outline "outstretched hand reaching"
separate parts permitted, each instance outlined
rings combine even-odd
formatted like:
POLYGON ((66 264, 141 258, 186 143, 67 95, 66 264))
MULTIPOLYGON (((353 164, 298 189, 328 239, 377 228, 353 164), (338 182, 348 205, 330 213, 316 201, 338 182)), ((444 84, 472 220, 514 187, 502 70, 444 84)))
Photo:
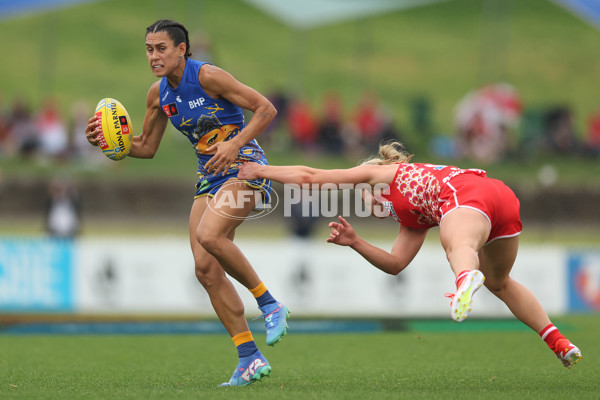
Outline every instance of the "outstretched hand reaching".
POLYGON ((327 242, 336 244, 342 246, 351 246, 356 242, 357 236, 353 228, 342 216, 338 216, 339 223, 337 222, 333 222, 329 223, 329 227, 331 230, 329 238, 328 237, 327 242))

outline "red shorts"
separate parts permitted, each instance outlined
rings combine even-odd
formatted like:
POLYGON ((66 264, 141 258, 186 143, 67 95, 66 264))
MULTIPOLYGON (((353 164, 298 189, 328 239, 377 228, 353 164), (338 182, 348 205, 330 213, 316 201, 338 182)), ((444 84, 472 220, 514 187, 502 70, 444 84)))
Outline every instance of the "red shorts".
POLYGON ((513 191, 500 180, 471 174, 462 174, 451 179, 443 187, 440 196, 440 201, 445 201, 440 207, 442 214, 442 219, 450 212, 459 207, 465 207, 474 209, 480 212, 490 221, 491 231, 486 244, 496 239, 516 236, 521 233, 522 225, 520 218, 520 203, 513 191))

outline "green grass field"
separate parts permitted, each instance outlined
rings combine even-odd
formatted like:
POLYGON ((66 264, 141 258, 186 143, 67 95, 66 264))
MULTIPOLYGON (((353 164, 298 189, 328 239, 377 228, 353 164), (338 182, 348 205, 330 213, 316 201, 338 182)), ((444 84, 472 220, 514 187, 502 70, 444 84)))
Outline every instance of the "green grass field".
POLYGON ((498 321, 487 324, 472 319, 459 324, 449 321, 412 321, 408 331, 359 334, 294 334, 292 318, 290 334, 275 349, 264 346, 264 335, 256 334, 257 342, 274 369, 271 378, 244 388, 218 388, 218 384, 229 379, 236 359, 235 351, 227 335, 114 335, 22 336, 0 335, 0 374, 1 378, 0 399, 226 399, 239 398, 274 399, 598 399, 600 391, 600 343, 598 339, 600 320, 598 316, 559 318, 554 321, 568 337, 582 349, 584 359, 570 370, 564 368, 537 335, 517 323, 498 321))

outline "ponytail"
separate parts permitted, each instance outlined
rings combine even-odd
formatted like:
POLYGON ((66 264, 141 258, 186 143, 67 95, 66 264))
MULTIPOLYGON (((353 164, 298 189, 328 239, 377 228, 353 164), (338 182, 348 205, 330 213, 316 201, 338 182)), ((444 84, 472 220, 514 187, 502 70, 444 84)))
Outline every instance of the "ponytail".
POLYGON ((387 165, 396 163, 400 163, 409 162, 413 155, 407 151, 402 143, 394 141, 390 141, 392 142, 382 143, 379 147, 378 156, 368 159, 362 162, 361 165, 369 164, 370 165, 387 165))

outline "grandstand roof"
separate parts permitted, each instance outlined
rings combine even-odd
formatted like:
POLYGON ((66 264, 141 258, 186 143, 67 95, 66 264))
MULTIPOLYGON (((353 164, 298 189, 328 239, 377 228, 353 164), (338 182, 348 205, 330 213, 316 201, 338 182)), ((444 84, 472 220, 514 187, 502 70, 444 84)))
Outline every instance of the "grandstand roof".
POLYGON ((87 2, 98 1, 96 0, 17 0, 19 1, 11 0, 0 0, 0 20, 5 19, 24 14, 49 10, 72 5, 74 4, 87 2))
MULTIPOLYGON (((367 17, 391 11, 427 5, 449 0, 301 0, 244 0, 268 14, 292 27, 306 29, 322 25, 367 17)), ((600 0, 550 0, 563 7, 600 30, 600 0)))
POLYGON ((294 28, 305 29, 327 24, 362 18, 397 10, 427 5, 449 0, 336 0, 244 0, 268 14, 294 28))
MULTIPOLYGON (((416 7, 449 0, 301 0, 244 0, 259 9, 292 27, 306 29, 326 24, 367 17, 391 11, 416 7)), ((97 0, 0 0, 0 20, 9 18, 24 14, 49 10, 97 0)), ((550 0, 569 11, 596 28, 600 29, 600 0, 550 0)))
POLYGON ((562 6, 590 24, 600 29, 600 0, 552 0, 558 5, 562 6))

